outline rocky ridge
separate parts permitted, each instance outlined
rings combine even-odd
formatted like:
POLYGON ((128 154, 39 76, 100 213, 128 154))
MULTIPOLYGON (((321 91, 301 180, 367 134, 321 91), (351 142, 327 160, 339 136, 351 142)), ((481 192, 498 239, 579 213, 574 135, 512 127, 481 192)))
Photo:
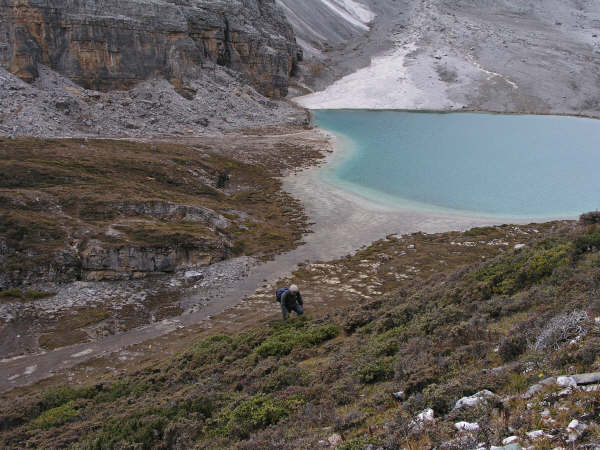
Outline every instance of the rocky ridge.
POLYGON ((273 97, 284 97, 287 93, 288 78, 293 71, 300 55, 291 27, 273 0, 261 1, 256 0, 202 1, 171 1, 107 0, 92 2, 77 0, 69 2, 32 0, 28 1, 7 0, 0 4, 0 65, 27 82, 31 82, 39 78, 38 65, 43 64, 66 76, 82 87, 101 91, 130 88, 151 77, 160 76, 169 80, 177 88, 185 92, 187 79, 196 77, 206 63, 215 63, 243 73, 261 93, 273 97))

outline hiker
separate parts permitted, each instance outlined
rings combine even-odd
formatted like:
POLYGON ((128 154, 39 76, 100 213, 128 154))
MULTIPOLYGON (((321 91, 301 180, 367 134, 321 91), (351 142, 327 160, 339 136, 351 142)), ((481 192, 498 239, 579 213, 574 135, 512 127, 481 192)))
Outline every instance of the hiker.
POLYGON ((288 288, 282 288, 277 291, 276 295, 280 302, 282 311, 283 321, 286 321, 287 315, 294 311, 299 315, 305 314, 302 307, 303 303, 302 297, 297 286, 293 284, 288 288))

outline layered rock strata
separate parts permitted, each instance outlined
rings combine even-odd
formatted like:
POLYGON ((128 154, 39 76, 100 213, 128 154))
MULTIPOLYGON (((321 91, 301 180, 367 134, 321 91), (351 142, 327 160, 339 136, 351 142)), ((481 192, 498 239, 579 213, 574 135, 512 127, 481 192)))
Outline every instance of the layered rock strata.
POLYGON ((287 93, 289 77, 294 71, 300 54, 292 29, 274 0, 224 0, 218 1, 188 0, 0 0, 0 65, 27 82, 38 78, 38 64, 49 66, 85 88, 99 90, 127 89, 139 82, 154 76, 164 77, 185 93, 185 81, 217 64, 241 72, 262 94, 274 97, 284 97, 287 93))

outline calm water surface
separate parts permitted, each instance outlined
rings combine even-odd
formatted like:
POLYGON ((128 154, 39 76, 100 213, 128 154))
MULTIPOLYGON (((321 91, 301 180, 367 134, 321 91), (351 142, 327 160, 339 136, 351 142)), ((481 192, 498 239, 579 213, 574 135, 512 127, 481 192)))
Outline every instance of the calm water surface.
POLYGON ((316 123, 323 128, 346 137, 352 150, 322 174, 326 180, 371 200, 393 206, 477 214, 522 217, 571 217, 590 210, 600 209, 600 120, 555 116, 511 115, 468 113, 432 113, 389 111, 321 110, 315 112, 316 123))

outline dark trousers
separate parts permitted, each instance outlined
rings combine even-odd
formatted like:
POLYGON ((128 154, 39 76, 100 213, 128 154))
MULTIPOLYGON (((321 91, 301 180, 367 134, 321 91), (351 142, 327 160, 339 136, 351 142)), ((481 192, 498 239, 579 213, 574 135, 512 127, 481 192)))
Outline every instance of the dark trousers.
POLYGON ((287 314, 292 313, 290 312, 294 311, 299 315, 305 314, 301 305, 297 304, 289 310, 284 304, 281 305, 283 320, 285 321, 287 317, 287 314))

